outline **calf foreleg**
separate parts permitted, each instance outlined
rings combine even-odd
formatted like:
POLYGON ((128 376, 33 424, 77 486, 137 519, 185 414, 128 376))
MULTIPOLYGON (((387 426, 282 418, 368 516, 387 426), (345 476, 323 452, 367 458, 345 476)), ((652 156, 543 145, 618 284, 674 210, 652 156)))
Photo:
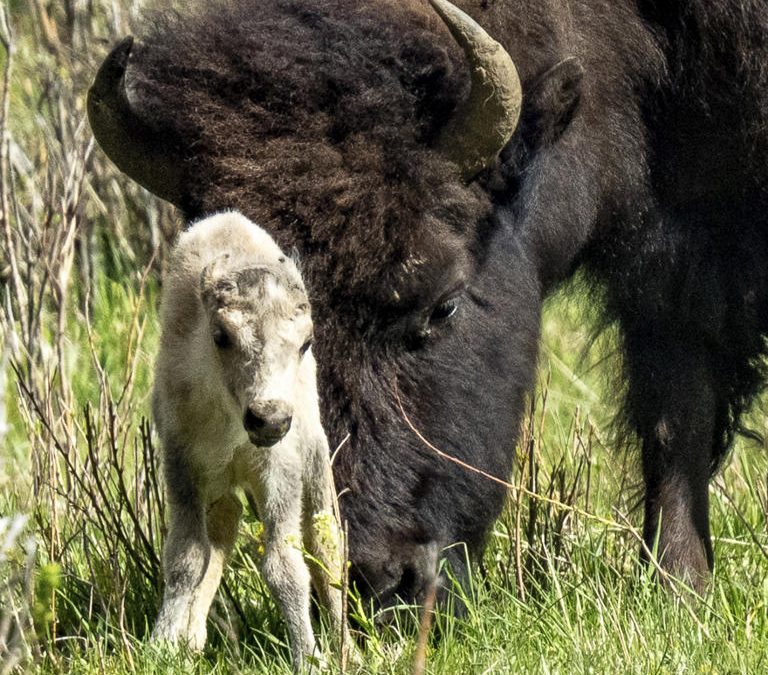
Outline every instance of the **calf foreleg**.
POLYGON ((184 466, 177 466, 174 474, 168 476, 169 533, 163 550, 165 582, 164 596, 153 634, 153 639, 173 643, 187 643, 192 649, 201 650, 205 645, 207 615, 219 584, 224 563, 234 543, 241 510, 240 504, 232 494, 226 495, 205 509, 199 491, 184 466))
POLYGON ((267 466, 257 482, 251 477, 252 492, 264 527, 264 551, 259 560, 259 567, 266 583, 287 624, 294 669, 300 672, 305 655, 320 657, 312 630, 310 614, 310 576, 302 553, 301 518, 301 482, 298 467, 290 467, 293 471, 284 466, 267 466))
POLYGON ((242 506, 236 496, 230 493, 222 497, 208 506, 206 514, 206 528, 210 545, 210 552, 209 561, 201 583, 193 595, 190 613, 193 620, 196 632, 205 636, 206 619, 220 583, 225 563, 231 552, 237 535, 239 521, 242 511, 242 506))

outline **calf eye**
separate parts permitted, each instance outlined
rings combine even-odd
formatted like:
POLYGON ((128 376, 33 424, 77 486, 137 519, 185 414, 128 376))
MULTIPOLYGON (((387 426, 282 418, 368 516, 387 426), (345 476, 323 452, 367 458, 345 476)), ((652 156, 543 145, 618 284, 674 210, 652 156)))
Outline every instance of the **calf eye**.
POLYGON ((458 308, 459 299, 456 295, 443 301, 435 307, 430 316, 429 321, 430 324, 436 324, 446 320, 455 314, 458 308))
POLYGON ((312 338, 308 338, 301 347, 299 351, 300 355, 303 356, 311 346, 313 341, 312 338))
POLYGON ((230 337, 224 330, 220 328, 216 328, 213 332, 213 339, 214 343, 218 348, 223 349, 231 346, 231 341, 230 337))

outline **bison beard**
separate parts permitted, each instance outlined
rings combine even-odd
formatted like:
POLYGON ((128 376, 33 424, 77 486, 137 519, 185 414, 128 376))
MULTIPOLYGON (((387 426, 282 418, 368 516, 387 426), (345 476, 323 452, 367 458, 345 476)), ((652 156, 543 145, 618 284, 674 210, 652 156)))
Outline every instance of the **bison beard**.
POLYGON ((768 322, 768 68, 768 8, 756 0, 695 1, 459 2, 510 53, 522 80, 523 104, 519 128, 492 166, 467 182, 442 134, 469 96, 470 69, 460 47, 426 1, 218 0, 179 13, 153 15, 125 71, 128 99, 119 94, 125 63, 114 63, 113 91, 94 86, 95 99, 123 102, 131 110, 120 118, 91 116, 104 147, 127 172, 181 206, 187 220, 224 208, 236 208, 272 232, 281 247, 298 247, 316 318, 316 347, 324 421, 332 446, 349 434, 335 465, 356 583, 382 605, 399 596, 418 599, 434 578, 436 558, 446 558, 461 579, 467 562, 481 553, 486 532, 501 508, 505 493, 498 485, 435 456, 407 429, 393 396, 395 381, 409 416, 434 445, 496 477, 509 475, 521 412, 535 369, 541 299, 580 267, 623 337, 627 421, 639 439, 646 490, 645 539, 652 546, 657 533, 662 566, 701 587, 713 563, 708 521, 708 483, 737 431, 741 414, 759 388, 768 322), (123 134, 104 139, 104 125, 123 134))

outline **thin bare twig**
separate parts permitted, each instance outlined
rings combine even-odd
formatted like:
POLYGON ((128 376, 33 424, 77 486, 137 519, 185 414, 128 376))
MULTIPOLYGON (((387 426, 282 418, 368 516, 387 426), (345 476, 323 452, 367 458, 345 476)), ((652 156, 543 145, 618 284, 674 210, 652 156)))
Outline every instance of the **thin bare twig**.
MULTIPOLYGON (((12 290, 20 309, 26 306, 26 294, 19 268, 11 225, 10 190, 10 131, 8 127, 10 108, 10 98, 11 78, 14 61, 15 45, 7 7, 5 3, 0 9, 0 40, 6 52, 6 59, 3 75, 3 88, 0 105, 0 218, 2 225, 5 253, 10 270, 12 290)), ((18 316, 22 332, 23 342, 28 345, 29 334, 23 311, 19 311, 18 316)))

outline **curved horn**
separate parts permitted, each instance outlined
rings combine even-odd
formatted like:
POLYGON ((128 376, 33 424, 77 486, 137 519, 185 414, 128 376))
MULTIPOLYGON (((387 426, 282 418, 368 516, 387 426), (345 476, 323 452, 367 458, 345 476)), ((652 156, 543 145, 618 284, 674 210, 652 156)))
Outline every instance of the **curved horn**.
POLYGON ((183 196, 181 166, 180 159, 158 132, 144 123, 131 108, 125 88, 125 75, 129 57, 133 44, 133 37, 129 36, 121 41, 110 53, 102 64, 88 93, 87 108, 89 120, 96 140, 110 159, 126 174, 151 192, 177 206, 181 206, 183 196))
POLYGON ((454 116, 444 129, 438 142, 439 148, 461 167, 464 178, 469 180, 482 170, 490 165, 515 131, 519 119, 522 100, 521 84, 514 62, 502 46, 488 35, 481 26, 465 13, 446 0, 428 0, 448 28, 468 59, 471 72, 471 90, 469 96, 458 108, 454 116))

